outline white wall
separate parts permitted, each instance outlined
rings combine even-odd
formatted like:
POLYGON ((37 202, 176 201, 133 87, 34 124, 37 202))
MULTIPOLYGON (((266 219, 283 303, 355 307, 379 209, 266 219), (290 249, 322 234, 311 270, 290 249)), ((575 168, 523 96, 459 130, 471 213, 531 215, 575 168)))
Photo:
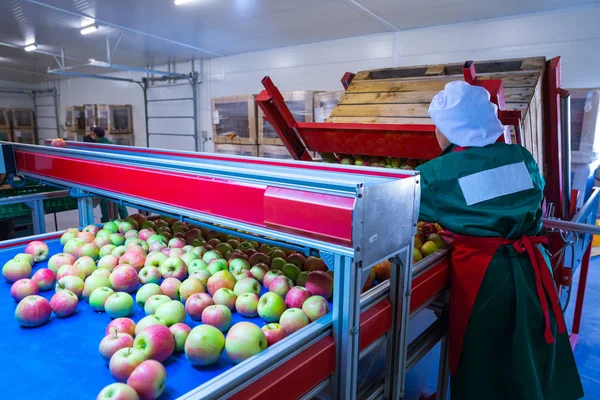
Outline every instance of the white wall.
MULTIPOLYGON (((541 14, 422 29, 352 38, 239 55, 204 61, 203 83, 199 85, 199 104, 200 130, 212 133, 210 98, 224 96, 257 93, 262 89, 260 80, 268 74, 281 90, 341 90, 340 79, 344 72, 398 66, 494 59, 535 56, 562 57, 562 81, 565 88, 600 87, 600 27, 600 5, 588 7, 541 14)), ((134 126, 137 145, 146 145, 142 90, 135 84, 87 79, 71 79, 60 83, 61 121, 64 122, 64 110, 66 106, 90 103, 133 104, 134 126)), ((191 112, 185 102, 155 103, 151 115, 185 115, 191 112)), ((152 139, 151 146, 192 150, 194 144, 187 138, 165 137, 152 139)), ((169 132, 191 132, 189 121, 165 120, 152 122, 151 129, 169 132)), ((186 88, 176 89, 158 89, 164 93, 152 92, 151 96, 186 97, 192 91, 186 88)), ((189 64, 176 66, 178 72, 190 72, 189 64)), ((115 75, 123 77, 141 78, 140 74, 120 73, 115 75)), ((204 149, 212 151, 212 141, 204 149)))
MULTIPOLYGON (((0 108, 33 108, 33 99, 28 95, 20 94, 4 93, 0 92, 0 108)), ((15 82, 6 81, 0 80, 0 89, 13 89, 17 90, 20 89, 24 89, 28 90, 32 88, 31 85, 15 82)))

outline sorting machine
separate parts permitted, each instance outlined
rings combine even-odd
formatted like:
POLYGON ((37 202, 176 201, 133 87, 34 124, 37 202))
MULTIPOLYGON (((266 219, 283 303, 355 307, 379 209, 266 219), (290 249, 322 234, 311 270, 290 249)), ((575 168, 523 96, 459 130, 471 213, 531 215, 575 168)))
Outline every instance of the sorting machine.
MULTIPOLYGON (((313 163, 273 160, 70 142, 67 148, 2 143, 4 165, 7 173, 69 189, 79 200, 80 226, 93 223, 91 196, 101 196, 122 204, 170 216, 218 231, 294 249, 305 254, 318 254, 334 272, 334 295, 331 313, 241 364, 229 366, 216 376, 195 368, 182 380, 169 381, 167 386, 178 388, 171 394, 184 399, 257 398, 308 398, 324 390, 335 399, 360 398, 358 381, 359 361, 385 344, 387 356, 382 374, 359 388, 389 398, 403 398, 406 372, 441 338, 441 327, 436 323, 409 344, 407 337, 410 317, 443 295, 448 279, 447 263, 436 262, 440 254, 412 266, 412 241, 417 221, 419 198, 419 175, 412 171, 388 171, 313 163), (361 288, 370 268, 386 259, 392 259, 392 278, 361 295, 361 288), (395 222, 391 224, 380 223, 386 220, 395 222)), ((37 237, 1 243, 0 261, 14 250, 37 237)), ((62 349, 61 357, 76 359, 82 351, 97 352, 97 342, 89 348, 80 348, 72 354, 62 349)), ((95 313, 82 313, 81 320, 99 318, 95 313)), ((55 234, 39 238, 50 240, 59 236, 55 234)), ((40 358, 57 356, 51 351, 40 358)))

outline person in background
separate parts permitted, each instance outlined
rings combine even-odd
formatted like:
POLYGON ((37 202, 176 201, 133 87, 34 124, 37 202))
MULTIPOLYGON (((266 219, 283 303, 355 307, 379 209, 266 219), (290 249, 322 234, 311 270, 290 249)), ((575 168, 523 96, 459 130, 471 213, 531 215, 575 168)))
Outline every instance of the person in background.
POLYGON ((97 127, 95 126, 91 128, 89 134, 85 136, 84 135, 83 141, 86 142, 91 143, 95 143, 97 139, 97 137, 95 131, 94 131, 97 127))
POLYGON ((442 151, 441 156, 418 167, 421 179, 421 203, 419 220, 427 222, 436 222, 449 231, 452 242, 449 330, 449 363, 451 375, 451 398, 463 400, 575 400, 584 397, 583 389, 570 344, 548 257, 543 246, 548 239, 541 235, 544 180, 532 155, 522 146, 496 142, 505 129, 497 117, 497 107, 491 103, 489 94, 484 88, 457 81, 448 84, 431 102, 429 113, 436 127, 436 135, 442 151))
MULTIPOLYGON (((89 136, 93 138, 93 142, 103 144, 113 144, 110 140, 106 138, 106 134, 104 128, 100 126, 94 126, 91 131, 89 136)), ((109 217, 108 206, 109 202, 105 199, 100 199, 101 219, 102 223, 109 221, 109 217)), ((126 218, 129 215, 125 206, 119 205, 118 210, 119 217, 122 219, 126 218)))

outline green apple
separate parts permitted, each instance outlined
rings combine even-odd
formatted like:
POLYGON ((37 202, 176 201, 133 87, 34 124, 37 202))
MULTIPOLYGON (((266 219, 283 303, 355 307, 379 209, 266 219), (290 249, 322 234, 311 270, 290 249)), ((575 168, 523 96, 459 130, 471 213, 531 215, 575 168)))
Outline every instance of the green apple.
POLYGON ((218 329, 210 325, 199 325, 192 329, 188 335, 184 348, 186 357, 191 364, 197 366, 205 366, 213 364, 217 362, 225 345, 225 338, 222 332, 218 329))
POLYGON ((89 297, 89 303, 91 308, 95 311, 101 312, 105 311, 104 305, 106 301, 114 292, 111 288, 107 287, 98 287, 93 291, 89 297))
POLYGON ((118 227, 116 223, 114 222, 108 222, 104 224, 103 229, 112 233, 117 233, 118 231, 118 227))
POLYGON ((167 326, 166 322, 160 318, 155 315, 148 315, 144 317, 136 324, 135 329, 135 335, 137 335, 144 329, 149 326, 154 325, 160 325, 167 326))
POLYGON ((215 250, 212 250, 205 253, 202 258, 205 262, 209 263, 211 260, 218 259, 223 259, 223 258, 222 254, 215 250))
POLYGON ((203 270, 207 270, 208 266, 208 264, 204 261, 203 260, 198 258, 199 259, 192 260, 188 266, 188 273, 191 274, 198 271, 203 270))
POLYGON ((193 261, 200 258, 196 255, 197 254, 191 252, 187 252, 180 257, 181 260, 183 260, 187 267, 188 265, 188 268, 191 263, 193 261))
POLYGON ((248 322, 239 322, 231 327, 225 339, 225 349, 228 357, 235 363, 239 363, 259 353, 267 347, 267 339, 263 331, 255 324, 248 322))
POLYGON ((159 285, 155 283, 147 283, 138 290, 136 294, 136 303, 143 309, 146 302, 150 297, 154 295, 163 294, 163 292, 159 285))
POLYGON ((126 317, 131 314, 134 303, 133 299, 129 293, 123 292, 117 292, 108 297, 104 305, 106 313, 112 318, 126 317))
POLYGON ((144 311, 147 315, 151 315, 155 313, 157 307, 164 303, 171 301, 171 298, 165 295, 159 294, 155 295, 154 295, 147 299, 144 305, 144 311))
POLYGON ((268 292, 260 297, 259 302, 257 309, 259 316, 267 322, 277 322, 283 313, 286 309, 284 298, 278 294, 273 292, 268 292))
POLYGON ((159 305, 156 309, 154 315, 159 318, 165 321, 166 325, 168 326, 185 321, 186 314, 184 305, 180 301, 176 300, 172 300, 159 305))
POLYGON ((209 262, 207 269, 211 274, 212 275, 213 275, 220 271, 228 270, 228 264, 226 260, 222 259, 216 259, 209 262))
POLYGON ((255 278, 250 278, 246 277, 236 282, 233 290, 236 295, 239 296, 243 293, 253 293, 259 295, 261 291, 261 286, 255 278))
POLYGON ((82 297, 88 300, 94 290, 101 287, 111 287, 110 281, 108 278, 97 275, 91 275, 84 281, 84 288, 82 292, 82 297))

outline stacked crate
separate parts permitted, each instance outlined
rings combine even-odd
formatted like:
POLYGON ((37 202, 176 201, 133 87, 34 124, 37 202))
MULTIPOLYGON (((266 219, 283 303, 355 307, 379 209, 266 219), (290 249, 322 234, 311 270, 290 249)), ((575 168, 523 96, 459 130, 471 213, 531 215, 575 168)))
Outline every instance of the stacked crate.
POLYGON ((12 141, 12 135, 10 125, 10 121, 8 115, 8 113, 6 109, 1 109, 0 107, 0 140, 3 141, 12 141))
POLYGON ((65 130, 67 134, 67 139, 73 141, 83 141, 83 137, 87 134, 86 125, 85 106, 73 106, 71 107, 66 107, 65 130))
POLYGON ((37 144, 37 137, 35 127, 35 118, 33 110, 24 108, 11 108, 12 132, 12 140, 18 143, 37 144))
POLYGON ((67 132, 67 136, 69 140, 82 141, 84 136, 95 126, 100 126, 104 128, 108 139, 116 144, 125 145, 134 145, 132 109, 131 105, 88 104, 80 106, 67 107, 65 128, 67 132))
POLYGON ((106 132, 110 134, 110 140, 119 145, 134 145, 133 124, 132 105, 108 105, 108 111, 105 106, 98 110, 100 118, 107 118, 108 129, 106 132))
POLYGON ((213 139, 215 152, 232 155, 236 155, 257 156, 258 152, 257 145, 257 107, 255 101, 255 95, 242 95, 238 96, 232 96, 213 98, 212 105, 213 139))

